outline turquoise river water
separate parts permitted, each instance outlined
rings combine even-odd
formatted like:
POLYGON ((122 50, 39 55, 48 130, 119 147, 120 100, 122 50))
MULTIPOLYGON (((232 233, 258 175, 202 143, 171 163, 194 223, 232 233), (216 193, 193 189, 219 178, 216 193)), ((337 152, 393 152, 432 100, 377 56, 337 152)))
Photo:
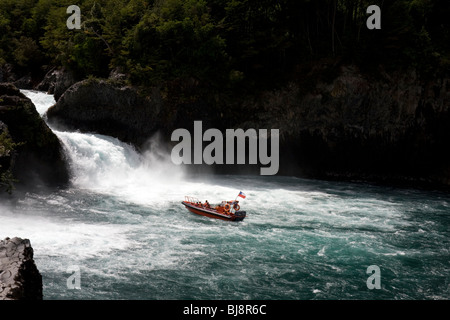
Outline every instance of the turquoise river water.
MULTIPOLYGON (((65 189, 27 193, 19 196, 13 201, 0 204, 0 238, 17 236, 30 239, 35 252, 35 261, 43 277, 45 299, 268 299, 450 299, 450 195, 442 192, 374 186, 366 184, 315 181, 291 177, 255 176, 220 176, 208 175, 189 177, 182 169, 171 164, 170 157, 158 148, 156 141, 148 152, 140 155, 131 147, 113 138, 100 135, 54 131, 63 143, 71 165, 72 178, 71 185, 65 189), (244 222, 228 222, 195 215, 187 211, 181 203, 187 194, 212 203, 234 199, 240 191, 246 192, 247 198, 241 201, 241 207, 248 212, 244 222), (369 289, 367 268, 374 265, 379 267, 380 288, 369 289), (74 289, 70 285, 74 275, 79 279, 80 289, 74 289)), ((53 97, 39 92, 23 91, 31 98, 42 115, 54 102, 53 97)))

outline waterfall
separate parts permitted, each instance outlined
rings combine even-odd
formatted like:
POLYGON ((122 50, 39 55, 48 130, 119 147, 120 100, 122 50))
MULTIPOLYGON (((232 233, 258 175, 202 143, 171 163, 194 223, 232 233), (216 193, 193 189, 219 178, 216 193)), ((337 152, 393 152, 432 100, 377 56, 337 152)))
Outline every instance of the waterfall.
MULTIPOLYGON (((158 134, 149 138, 150 149, 140 153, 132 146, 112 137, 94 133, 85 133, 56 130, 50 126, 62 143, 69 162, 71 173, 71 181, 74 187, 91 190, 100 193, 104 193, 127 197, 140 202, 149 202, 171 194, 175 189, 180 187, 184 174, 183 169, 171 162, 170 155, 161 144, 158 134)), ((39 114, 45 119, 46 112, 55 102, 53 96, 40 92, 28 90, 21 91, 33 101, 39 114)))

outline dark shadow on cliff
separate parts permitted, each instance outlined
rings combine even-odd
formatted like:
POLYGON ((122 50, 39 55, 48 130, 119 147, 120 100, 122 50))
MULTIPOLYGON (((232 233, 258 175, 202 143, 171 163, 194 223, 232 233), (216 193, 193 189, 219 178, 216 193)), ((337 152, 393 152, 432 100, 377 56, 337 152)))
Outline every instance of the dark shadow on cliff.
POLYGON ((11 170, 14 180, 18 180, 15 184, 17 189, 66 186, 69 180, 69 173, 63 149, 59 140, 38 114, 33 103, 11 84, 0 84, 0 120, 4 125, 4 132, 6 132, 12 144, 7 152, 9 159, 9 166, 1 168, 4 170, 11 170))

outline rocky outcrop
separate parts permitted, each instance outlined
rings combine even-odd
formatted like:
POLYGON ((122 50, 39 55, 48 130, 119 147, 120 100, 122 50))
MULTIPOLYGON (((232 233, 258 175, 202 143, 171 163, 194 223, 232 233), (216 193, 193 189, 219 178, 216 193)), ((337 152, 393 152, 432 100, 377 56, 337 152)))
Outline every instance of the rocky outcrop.
POLYGON ((0 83, 4 82, 13 83, 16 88, 23 89, 33 89, 35 82, 35 78, 34 80, 31 72, 27 72, 23 70, 18 70, 14 65, 6 63, 0 66, 0 83))
POLYGON ((20 92, 17 88, 10 84, 0 84, 0 120, 3 124, 3 130, 6 128, 10 137, 15 144, 18 144, 9 155, 9 168, 2 166, 1 170, 6 170, 11 169, 14 177, 19 180, 18 186, 34 186, 39 185, 54 186, 64 184, 68 182, 69 176, 68 170, 60 142, 56 136, 48 127, 37 112, 32 102, 20 92))
POLYGON ((0 300, 43 300, 42 277, 33 260, 33 249, 28 239, 15 238, 7 238, 0 241, 0 300))
POLYGON ((13 81, 14 86, 15 86, 20 89, 30 90, 33 89, 33 82, 31 74, 26 74, 28 75, 25 75, 14 82, 13 81))
POLYGON ((61 97, 54 106, 47 111, 48 121, 56 126, 61 124, 71 129, 94 132, 109 135, 138 146, 142 145, 155 131, 158 126, 158 116, 161 106, 161 101, 153 96, 153 99, 143 97, 133 88, 114 84, 110 81, 94 79, 89 79, 77 83, 70 87, 61 97))
MULTIPOLYGON (((184 127, 191 130, 193 120, 203 120, 204 130, 208 128, 263 128, 280 130, 280 174, 315 178, 356 180, 417 185, 450 185, 450 159, 446 150, 450 141, 450 76, 442 74, 424 79, 414 71, 386 71, 380 66, 377 71, 363 72, 353 65, 345 65, 332 61, 308 66, 286 85, 277 89, 234 95, 222 93, 216 95, 194 83, 184 81, 175 85, 175 90, 168 89, 164 94, 155 91, 146 98, 140 97, 134 89, 117 86, 102 80, 87 80, 76 84, 66 91, 55 106, 48 111, 50 121, 60 122, 73 129, 103 133, 139 145, 159 128, 167 137, 176 128, 184 127)), ((216 166, 220 172, 235 172, 234 166, 216 166)))
POLYGON ((301 174, 305 176, 325 178, 367 180, 393 183, 430 184, 439 184, 450 185, 450 158, 446 150, 450 141, 450 78, 442 76, 426 80, 421 78, 413 71, 388 73, 380 68, 376 76, 363 73, 354 66, 345 65, 336 69, 336 76, 329 78, 319 76, 321 71, 313 70, 300 82, 294 82, 282 89, 264 93, 253 101, 246 101, 246 109, 257 116, 242 126, 251 127, 279 128, 281 136, 281 172, 287 174, 301 174))
POLYGON ((47 72, 47 73, 42 81, 37 85, 35 89, 39 91, 45 91, 50 94, 53 94, 56 101, 60 100, 59 99, 68 88, 77 82, 74 74, 70 71, 64 68, 60 69, 54 68, 47 72))

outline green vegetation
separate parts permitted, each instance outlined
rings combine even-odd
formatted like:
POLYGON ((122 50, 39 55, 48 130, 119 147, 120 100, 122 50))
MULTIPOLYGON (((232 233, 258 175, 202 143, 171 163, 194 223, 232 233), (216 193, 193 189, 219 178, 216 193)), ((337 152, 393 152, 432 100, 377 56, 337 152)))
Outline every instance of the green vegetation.
POLYGON ((7 62, 20 69, 33 70, 44 64, 69 67, 81 77, 93 76, 106 77, 113 68, 128 74, 132 84, 153 85, 180 78, 193 78, 211 86, 256 88, 280 82, 293 75, 297 67, 305 63, 331 57, 366 66, 382 63, 387 66, 404 67, 414 66, 423 72, 450 65, 450 10, 448 0, 394 0, 376 1, 354 0, 120 0, 80 0, 76 3, 82 10, 82 30, 67 30, 67 7, 75 3, 71 0, 0 0, 0 64, 7 62), (382 12, 382 30, 368 30, 366 26, 366 8, 372 4, 380 5, 382 12))
MULTIPOLYGON (((7 129, 4 129, 0 135, 0 161, 6 159, 6 162, 9 162, 11 156, 15 149, 19 144, 14 143, 11 138, 7 129)), ((3 168, 1 164, 0 165, 0 191, 5 191, 11 193, 14 188, 14 183, 18 181, 14 178, 10 168, 3 168)))

